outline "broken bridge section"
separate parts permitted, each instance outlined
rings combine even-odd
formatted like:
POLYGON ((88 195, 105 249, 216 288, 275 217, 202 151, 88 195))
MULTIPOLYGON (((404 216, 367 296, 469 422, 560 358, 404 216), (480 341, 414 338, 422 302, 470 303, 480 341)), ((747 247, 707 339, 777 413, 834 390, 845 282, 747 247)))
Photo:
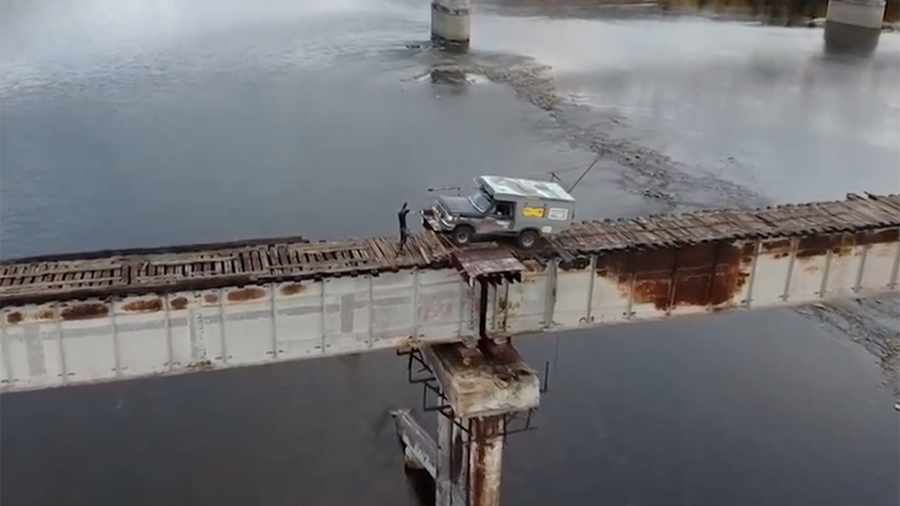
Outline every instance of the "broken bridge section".
POLYGON ((503 281, 518 282, 522 281, 522 273, 527 269, 523 265, 508 247, 499 246, 497 247, 460 251, 453 254, 454 263, 467 283, 471 284, 478 281, 496 284, 503 281))
POLYGON ((467 293, 471 315, 469 319, 469 327, 475 340, 490 339, 497 343, 508 342, 510 335, 507 331, 507 312, 503 310, 506 306, 510 285, 522 281, 523 272, 527 270, 525 266, 508 247, 498 247, 468 250, 454 253, 453 258, 454 264, 468 286, 467 293))
POLYGON ((433 393, 437 401, 429 406, 427 395, 423 395, 423 410, 438 412, 438 437, 435 443, 407 411, 394 411, 394 415, 407 466, 426 470, 435 478, 436 506, 498 506, 500 502, 500 487, 504 446, 508 435, 531 429, 531 415, 539 405, 541 389, 539 376, 509 343, 498 344, 490 340, 482 340, 474 347, 459 343, 426 347, 409 353, 410 382, 423 384, 423 393, 433 393), (419 373, 426 372, 426 377, 414 378, 413 368, 417 365, 419 373))

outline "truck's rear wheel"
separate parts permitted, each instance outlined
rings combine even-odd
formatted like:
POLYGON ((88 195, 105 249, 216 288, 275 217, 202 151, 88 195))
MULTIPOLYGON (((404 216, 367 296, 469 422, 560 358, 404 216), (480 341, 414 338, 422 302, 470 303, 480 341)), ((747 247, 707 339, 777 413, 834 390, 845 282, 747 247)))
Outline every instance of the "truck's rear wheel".
POLYGON ((519 234, 518 239, 518 244, 521 248, 526 249, 530 249, 537 243, 539 236, 538 232, 534 230, 524 230, 519 234))
POLYGON ((471 226, 463 225, 459 225, 451 232, 451 236, 454 243, 461 246, 465 245, 471 242, 472 236, 474 232, 471 226))

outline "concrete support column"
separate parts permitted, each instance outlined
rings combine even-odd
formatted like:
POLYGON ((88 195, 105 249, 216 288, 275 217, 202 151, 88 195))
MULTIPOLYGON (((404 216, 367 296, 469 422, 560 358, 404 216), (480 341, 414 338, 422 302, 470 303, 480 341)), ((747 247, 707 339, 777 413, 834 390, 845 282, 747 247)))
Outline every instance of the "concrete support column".
POLYGON ((426 469, 435 478, 436 506, 499 506, 503 453, 509 416, 536 408, 539 404, 540 382, 536 372, 527 365, 509 343, 498 344, 484 340, 475 348, 454 344, 428 347, 421 352, 440 389, 445 404, 438 414, 438 436, 436 444, 412 418, 408 411, 396 411, 394 415, 406 457, 418 460, 412 467, 426 469))
POLYGON ((870 55, 876 49, 881 32, 886 4, 886 0, 830 0, 828 3, 824 33, 826 52, 830 54, 851 54, 863 56, 870 55))
POLYGON ((464 50, 468 49, 470 38, 470 16, 471 0, 432 0, 431 7, 431 27, 432 41, 436 44, 443 46, 464 50))
POLYGON ((501 414, 492 416, 480 417, 469 420, 469 440, 467 477, 468 487, 468 503, 472 506, 500 506, 500 486, 502 470, 502 459, 505 440, 506 420, 501 414))

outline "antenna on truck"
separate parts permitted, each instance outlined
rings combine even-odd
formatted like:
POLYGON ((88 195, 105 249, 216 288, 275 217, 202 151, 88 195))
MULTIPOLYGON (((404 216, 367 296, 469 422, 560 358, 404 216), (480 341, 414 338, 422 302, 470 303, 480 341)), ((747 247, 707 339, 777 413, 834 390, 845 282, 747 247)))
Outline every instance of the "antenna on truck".
POLYGON ((575 188, 582 180, 592 169, 600 159, 602 156, 602 154, 597 156, 594 160, 582 173, 571 187, 566 191, 571 193, 575 188))
MULTIPOLYGON (((567 190, 570 194, 575 188, 593 168, 599 161, 602 157, 602 153, 596 157, 580 175, 576 180, 567 190)), ((543 172, 538 174, 549 174, 550 180, 552 182, 556 182, 562 184, 565 182, 556 174, 560 171, 568 171, 577 169, 579 167, 569 167, 571 168, 562 169, 555 171, 543 172)))

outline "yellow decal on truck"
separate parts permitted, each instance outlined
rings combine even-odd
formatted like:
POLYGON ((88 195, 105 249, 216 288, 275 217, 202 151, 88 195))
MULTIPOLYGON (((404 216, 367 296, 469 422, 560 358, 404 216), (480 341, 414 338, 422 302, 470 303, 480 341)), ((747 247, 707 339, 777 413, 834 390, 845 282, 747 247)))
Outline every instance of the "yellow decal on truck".
POLYGON ((543 207, 539 207, 525 206, 522 210, 522 216, 530 218, 543 218, 545 211, 543 207))

